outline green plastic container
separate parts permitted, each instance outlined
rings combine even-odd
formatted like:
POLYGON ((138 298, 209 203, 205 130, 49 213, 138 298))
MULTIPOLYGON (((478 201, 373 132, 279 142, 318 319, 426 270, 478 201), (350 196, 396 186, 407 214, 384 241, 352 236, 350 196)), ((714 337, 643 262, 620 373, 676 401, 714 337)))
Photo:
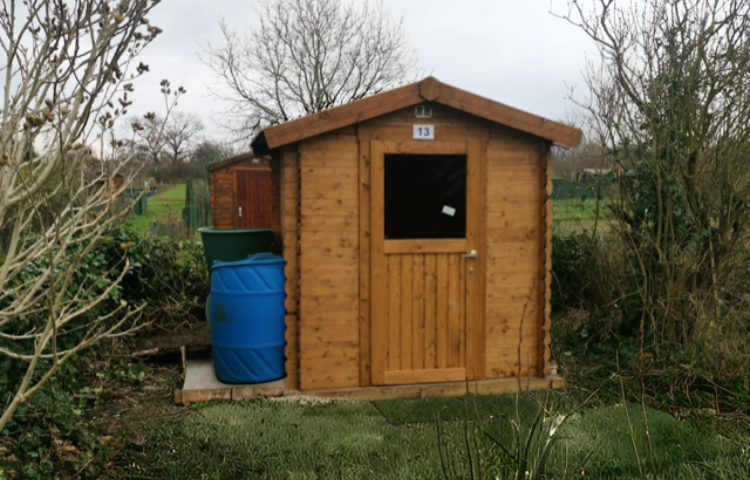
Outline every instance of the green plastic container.
POLYGON ((146 214, 148 210, 148 195, 144 195, 138 199, 139 195, 142 193, 143 189, 128 189, 127 192, 129 197, 137 200, 133 208, 133 214, 138 216, 146 214))
POLYGON ((215 260, 226 261, 233 261, 244 260, 250 255, 258 253, 270 252, 274 235, 272 230, 268 229, 220 229, 205 227, 197 229, 201 235, 206 260, 209 271, 215 260))

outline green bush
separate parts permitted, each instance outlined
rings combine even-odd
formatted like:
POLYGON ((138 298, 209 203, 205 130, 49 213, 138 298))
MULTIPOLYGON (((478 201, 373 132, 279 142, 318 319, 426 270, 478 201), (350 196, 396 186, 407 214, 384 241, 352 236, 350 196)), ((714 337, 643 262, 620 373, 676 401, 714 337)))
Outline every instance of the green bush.
POLYGON ((593 287, 596 283, 595 273, 596 269, 593 250, 595 247, 594 243, 588 235, 581 233, 573 233, 569 235, 554 235, 552 239, 552 296, 551 300, 553 311, 557 313, 570 309, 583 309, 589 305, 593 295, 593 287))
MULTIPOLYGON (((102 359, 118 353, 112 343, 104 347, 96 346, 79 354, 59 369, 46 385, 21 407, 0 435, 0 463, 9 465, 4 472, 0 468, 0 477, 11 471, 20 478, 37 479, 67 478, 83 467, 96 471, 97 460, 107 461, 112 449, 110 445, 100 441, 97 431, 102 427, 97 405, 101 392, 94 385, 107 380, 137 382, 142 376, 143 364, 134 363, 128 357, 120 370, 97 371, 101 364, 110 365, 102 359)), ((74 329, 94 316, 101 316, 123 302, 131 306, 144 306, 142 322, 148 322, 151 330, 169 331, 184 325, 203 322, 203 303, 208 293, 208 282, 202 248, 194 242, 179 242, 137 234, 125 228, 113 229, 107 238, 76 267, 76 278, 66 295, 94 295, 109 287, 124 267, 123 257, 130 260, 129 270, 109 299, 80 318, 68 334, 61 336, 58 347, 67 348, 79 340, 84 331, 74 329)), ((0 389, 3 401, 17 389, 28 364, 0 355, 0 389)), ((28 332, 46 312, 41 311, 17 319, 4 329, 4 334, 28 332)), ((39 270, 47 266, 47 258, 42 258, 26 267, 24 275, 14 278, 12 282, 24 282, 34 278, 39 270)), ((21 352, 29 352, 33 345, 29 342, 3 340, 2 346, 21 352)), ((44 360, 37 368, 37 378, 47 371, 44 360)), ((0 308, 7 308, 7 300, 0 308)))

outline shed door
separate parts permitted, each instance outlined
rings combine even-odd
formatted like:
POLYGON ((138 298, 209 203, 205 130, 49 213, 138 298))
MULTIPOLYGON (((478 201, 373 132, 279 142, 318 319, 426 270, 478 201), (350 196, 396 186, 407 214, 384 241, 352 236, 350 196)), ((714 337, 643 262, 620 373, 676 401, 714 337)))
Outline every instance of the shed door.
POLYGON ((235 169, 236 217, 235 225, 239 228, 271 228, 271 187, 270 170, 266 168, 259 169, 245 168, 235 169))
POLYGON ((395 143, 371 141, 371 383, 377 385, 457 381, 476 378, 477 366, 480 357, 477 345, 478 326, 482 325, 478 294, 485 260, 479 252, 480 226, 480 144, 471 140, 467 142, 418 141, 395 143))

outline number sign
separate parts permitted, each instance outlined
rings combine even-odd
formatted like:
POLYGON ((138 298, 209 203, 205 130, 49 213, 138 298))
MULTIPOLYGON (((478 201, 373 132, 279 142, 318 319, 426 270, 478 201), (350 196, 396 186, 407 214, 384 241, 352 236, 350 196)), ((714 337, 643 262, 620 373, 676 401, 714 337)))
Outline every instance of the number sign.
POLYGON ((413 139, 418 140, 435 140, 434 125, 413 125, 413 139))

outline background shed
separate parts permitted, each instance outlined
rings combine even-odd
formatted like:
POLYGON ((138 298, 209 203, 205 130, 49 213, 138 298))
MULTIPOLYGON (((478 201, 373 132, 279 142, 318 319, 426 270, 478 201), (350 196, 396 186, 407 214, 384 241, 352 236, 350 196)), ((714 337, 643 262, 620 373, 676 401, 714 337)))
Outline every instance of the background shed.
POLYGON ((272 217, 271 170, 268 163, 268 158, 258 158, 251 152, 221 161, 208 166, 210 176, 211 210, 214 228, 272 228, 272 217))
POLYGON ((550 373, 550 341, 551 183, 550 150, 553 143, 577 147, 582 136, 580 131, 443 84, 431 78, 264 130, 253 142, 254 152, 272 155, 274 221, 286 262, 287 387, 309 390, 464 381, 465 377, 479 382, 519 376, 543 378, 550 373))

